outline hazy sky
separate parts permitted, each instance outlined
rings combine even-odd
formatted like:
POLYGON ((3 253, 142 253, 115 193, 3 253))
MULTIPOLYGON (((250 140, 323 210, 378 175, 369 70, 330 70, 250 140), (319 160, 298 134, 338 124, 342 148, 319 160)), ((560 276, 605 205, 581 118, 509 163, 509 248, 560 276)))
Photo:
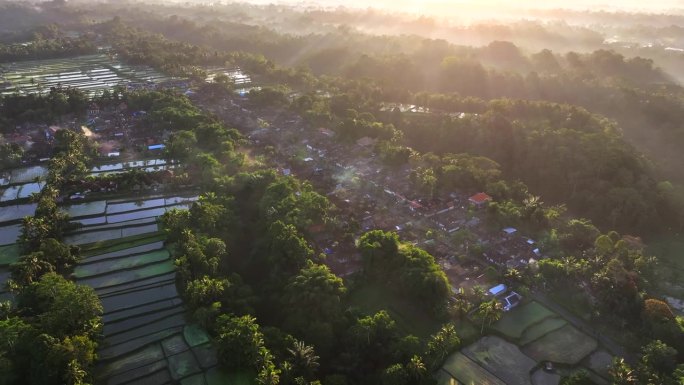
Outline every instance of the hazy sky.
POLYGON ((496 12, 514 10, 559 8, 572 9, 607 10, 645 11, 652 12, 684 11, 684 0, 656 0, 652 1, 636 0, 574 0, 570 1, 564 0, 369 0, 254 0, 250 2, 266 3, 313 4, 327 6, 336 6, 340 5, 352 7, 366 8, 370 7, 377 8, 385 8, 397 11, 447 16, 458 16, 459 13, 486 12, 487 10, 496 12))

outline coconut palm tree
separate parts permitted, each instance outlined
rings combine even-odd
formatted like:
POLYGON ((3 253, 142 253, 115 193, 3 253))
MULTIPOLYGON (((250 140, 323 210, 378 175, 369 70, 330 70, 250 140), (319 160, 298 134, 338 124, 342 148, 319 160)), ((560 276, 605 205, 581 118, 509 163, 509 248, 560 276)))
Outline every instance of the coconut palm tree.
POLYGON ((406 365, 406 369, 412 379, 418 382, 424 377, 427 371, 426 365, 424 363, 421 357, 415 354, 406 365))
POLYGON ((478 308, 476 313, 477 317, 481 319, 482 322, 481 327, 481 334, 483 334, 485 325, 491 325, 492 323, 497 321, 501 318, 503 311, 501 303, 495 299, 490 300, 492 301, 483 302, 478 308))
POLYGON ((303 341, 295 341, 292 348, 287 349, 290 356, 290 361, 292 365, 293 371, 296 375, 300 375, 308 379, 312 378, 316 370, 319 366, 318 362, 319 358, 315 353, 314 348, 305 344, 303 341))
POLYGON ((637 384, 637 378, 633 369, 627 364, 623 358, 617 358, 613 360, 613 365, 609 371, 613 384, 618 385, 633 385, 637 384))

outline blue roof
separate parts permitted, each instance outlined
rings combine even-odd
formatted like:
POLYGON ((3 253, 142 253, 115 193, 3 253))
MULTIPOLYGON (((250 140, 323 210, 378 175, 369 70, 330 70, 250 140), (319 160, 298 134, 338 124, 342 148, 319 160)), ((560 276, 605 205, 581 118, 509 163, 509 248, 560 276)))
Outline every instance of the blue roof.
POLYGON ((152 145, 148 146, 148 150, 157 150, 165 148, 165 145, 163 144, 159 144, 155 145, 152 145))
POLYGON ((489 293, 495 296, 496 296, 506 291, 506 285, 504 284, 500 284, 496 286, 495 286, 490 289, 489 288, 489 293))

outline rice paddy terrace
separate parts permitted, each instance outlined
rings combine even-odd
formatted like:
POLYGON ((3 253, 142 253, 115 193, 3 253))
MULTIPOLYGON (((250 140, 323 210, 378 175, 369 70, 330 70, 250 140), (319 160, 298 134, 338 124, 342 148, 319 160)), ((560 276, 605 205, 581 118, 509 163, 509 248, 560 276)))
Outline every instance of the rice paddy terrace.
MULTIPOLYGON (((80 246, 82 259, 74 270, 73 277, 77 283, 90 286, 96 291, 103 305, 103 337, 98 352, 100 361, 96 374, 98 383, 110 385, 127 384, 234 384, 249 383, 249 379, 240 375, 227 376, 217 369, 216 355, 207 335, 201 328, 186 322, 183 303, 176 288, 174 262, 164 244, 165 236, 158 226, 158 217, 170 209, 187 209, 198 197, 193 195, 155 195, 142 197, 113 199, 71 204, 62 208, 70 215, 72 221, 81 223, 81 227, 66 235, 65 243, 80 246)), ((47 171, 44 166, 33 166, 7 171, 2 180, 2 196, 7 198, 0 208, 0 300, 12 299, 4 285, 10 276, 9 265, 19 259, 19 249, 16 242, 21 230, 22 217, 33 215, 37 205, 17 198, 23 190, 37 192, 47 171)), ((123 172, 130 169, 155 170, 171 166, 161 159, 102 165, 90 170, 93 175, 123 172)))
POLYGON ((188 208, 197 196, 151 196, 143 199, 98 201, 73 205, 65 208, 74 221, 85 225, 65 238, 66 243, 82 246, 82 259, 73 274, 77 283, 91 286, 99 296, 103 305, 103 341, 99 348, 100 365, 98 372, 98 382, 109 385, 146 383, 151 384, 179 383, 184 384, 225 384, 225 377, 216 368, 216 355, 205 332, 196 326, 187 324, 183 304, 175 285, 175 265, 168 250, 164 246, 164 235, 158 227, 157 218, 168 210, 175 208, 188 208))
POLYGON ((130 66, 113 59, 108 55, 98 54, 69 58, 5 63, 0 65, 0 94, 29 94, 49 91, 50 88, 59 86, 76 88, 92 94, 119 85, 125 85, 130 83, 157 84, 170 79, 149 67, 143 66, 130 66))
POLYGON ((21 221, 23 217, 33 215, 38 205, 34 203, 28 204, 21 204, 3 207, 0 208, 0 301, 11 300, 12 296, 6 290, 5 284, 10 276, 10 272, 9 265, 15 262, 19 259, 19 249, 16 243, 18 237, 21 231, 21 221))
POLYGON ((593 381, 598 384, 607 384, 608 368, 611 364, 613 356, 593 338, 574 327, 559 315, 536 302, 530 302, 507 313, 493 326, 497 336, 486 336, 449 357, 442 368, 437 374, 438 384, 451 384, 455 381, 464 384, 517 385, 558 385, 562 376, 545 371, 542 366, 547 362, 552 362, 561 373, 569 373, 579 369, 586 369, 593 381))
MULTIPOLYGON (((40 192, 45 183, 41 181, 47 174, 47 167, 40 165, 14 169, 0 174, 0 204, 5 204, 15 201, 29 198, 32 194, 40 192)), ((89 173, 93 176, 99 176, 123 173, 132 170, 137 170, 147 172, 151 172, 170 169, 175 166, 167 163, 165 159, 151 159, 149 160, 143 160, 106 164, 93 167, 89 173)))

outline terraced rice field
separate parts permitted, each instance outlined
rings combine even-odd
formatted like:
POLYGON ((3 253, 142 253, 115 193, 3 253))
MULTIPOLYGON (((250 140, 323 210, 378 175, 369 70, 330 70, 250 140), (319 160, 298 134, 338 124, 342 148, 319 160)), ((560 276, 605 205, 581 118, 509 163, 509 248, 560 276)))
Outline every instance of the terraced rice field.
MULTIPOLYGON (((14 169, 0 174, 0 203, 10 202, 16 200, 29 198, 33 193, 39 193, 45 184, 42 180, 47 174, 47 167, 39 165, 14 169)), ((139 170, 147 172, 151 172, 174 168, 173 164, 167 164, 166 160, 160 159, 150 159, 148 160, 143 160, 105 164, 96 166, 91 169, 90 174, 94 176, 101 176, 111 174, 123 173, 132 170, 139 170)), ((69 213, 73 216, 83 216, 86 215, 80 212, 69 213)), ((93 215, 98 213, 94 211, 93 215)))
MULTIPOLYGON (((175 285, 175 267, 169 252, 164 247, 163 239, 156 222, 157 216, 173 207, 187 207, 196 197, 151 197, 136 201, 116 200, 103 203, 92 202, 66 207, 68 212, 91 218, 99 218, 98 224, 87 225, 66 237, 69 243, 81 245, 83 258, 72 274, 77 282, 93 287, 100 298, 104 307, 103 324, 104 340, 99 349, 100 363, 98 370, 98 383, 110 385, 127 384, 196 384, 209 385, 230 383, 227 376, 217 370, 216 355, 205 332, 196 326, 187 324, 183 304, 175 285)), ((77 215, 74 221, 82 221, 77 215)))
POLYGON ((490 336, 481 339, 475 343, 469 346, 462 351, 466 356, 509 385, 532 385, 530 375, 533 369, 537 366, 537 362, 524 354, 520 350, 517 346, 498 337, 490 336))
POLYGON ((149 160, 142 160, 118 163, 104 164, 96 166, 91 169, 91 175, 105 175, 121 173, 131 170, 136 169, 148 172, 157 171, 174 167, 168 164, 166 160, 162 159, 151 159, 149 160))
POLYGON ((445 372, 451 377, 455 379, 459 382, 465 385, 506 385, 506 383, 489 372, 460 352, 454 354, 448 358, 441 370, 445 372))
POLYGON ((507 337, 514 339, 519 339, 527 328, 549 317, 558 316, 550 310, 536 302, 531 302, 515 308, 509 312, 498 322, 494 325, 494 329, 500 332, 507 337))
POLYGON ((531 302, 513 310, 494 325, 494 329, 517 342, 525 354, 539 362, 546 361, 570 365, 577 365, 597 348, 598 344, 596 340, 581 332, 571 325, 555 313, 536 302, 531 302))
POLYGON ((103 54, 76 57, 34 61, 28 61, 4 64, 0 68, 0 85, 0 94, 10 94, 14 93, 29 94, 42 92, 58 86, 76 88, 90 93, 94 93, 120 85, 125 85, 131 82, 137 83, 156 84, 170 79, 147 66, 128 66, 103 54))
MULTIPOLYGON (((29 208, 9 206, 0 208, 0 217, 3 218, 0 222, 0 302, 13 299, 11 295, 6 288, 6 283, 10 276, 10 272, 9 265, 17 261, 19 257, 19 248, 16 242, 21 230, 21 228, 17 221, 21 217, 17 218, 17 214, 23 214, 26 210, 26 215, 30 215, 34 212, 28 212, 29 208)), ((33 210, 35 210, 35 205, 32 204, 33 210)))
POLYGON ((6 202, 21 199, 29 198, 32 194, 40 192, 44 185, 44 183, 40 182, 34 182, 32 183, 27 183, 19 185, 10 186, 5 189, 0 196, 0 202, 6 202))
POLYGON ((596 340, 581 332, 571 325, 566 325, 561 328, 551 332, 523 347, 523 351, 531 357, 539 361, 551 361, 557 363, 572 365, 576 365, 595 350, 599 347, 596 340))
POLYGON ((537 302, 530 302, 506 313, 493 327, 503 338, 495 336, 484 337, 449 358, 442 368, 443 373, 435 377, 440 384, 449 384, 453 380, 463 384, 477 384, 504 383, 508 385, 558 385, 561 376, 546 372, 540 367, 547 361, 574 367, 587 369, 601 381, 601 376, 606 378, 605 363, 610 361, 610 357, 604 352, 597 350, 599 344, 596 340, 581 332, 557 314, 537 302))

